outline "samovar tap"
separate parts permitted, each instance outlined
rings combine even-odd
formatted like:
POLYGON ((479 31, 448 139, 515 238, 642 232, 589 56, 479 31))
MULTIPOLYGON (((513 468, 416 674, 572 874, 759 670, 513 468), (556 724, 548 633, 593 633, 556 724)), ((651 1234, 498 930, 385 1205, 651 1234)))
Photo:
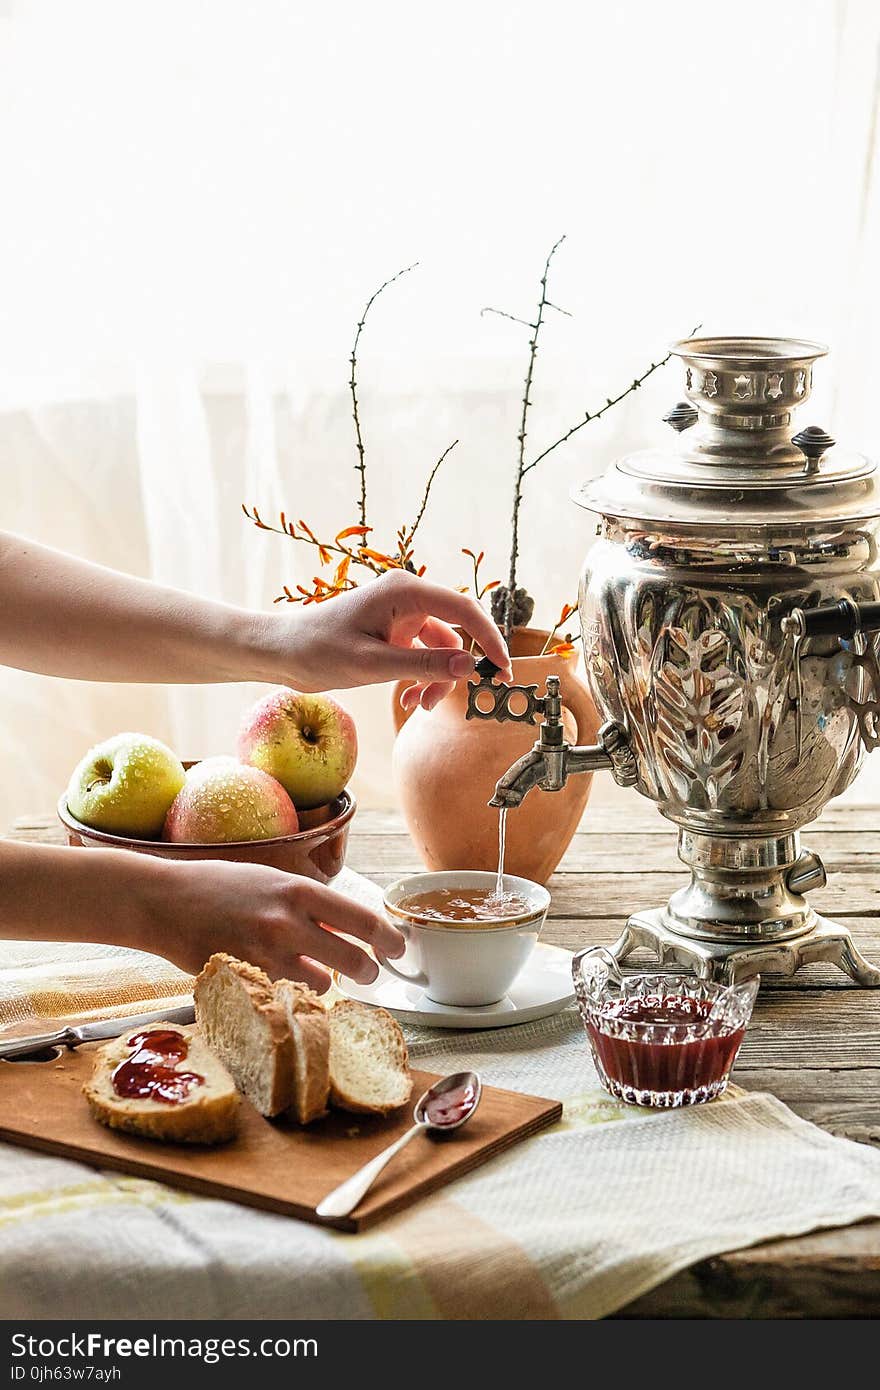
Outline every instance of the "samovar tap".
POLYGON ((630 786, 637 781, 636 762, 625 731, 618 723, 608 722, 599 729, 599 742, 594 745, 572 746, 564 738, 559 676, 547 676, 544 695, 537 695, 537 685, 517 686, 494 681, 498 668, 485 658, 475 667, 481 681, 469 683, 467 718, 491 719, 497 722, 536 723, 536 715, 542 715, 539 737, 532 749, 515 762, 499 779, 489 805, 506 808, 519 806, 528 792, 536 786, 546 791, 561 791, 570 775, 609 769, 619 785, 630 786), (512 701, 522 707, 511 708, 512 701))

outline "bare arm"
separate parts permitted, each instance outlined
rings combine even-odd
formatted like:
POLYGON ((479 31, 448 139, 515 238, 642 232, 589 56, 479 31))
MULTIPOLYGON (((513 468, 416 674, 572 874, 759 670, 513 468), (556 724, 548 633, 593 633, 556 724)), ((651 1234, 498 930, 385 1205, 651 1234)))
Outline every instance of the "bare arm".
POLYGON ((79 679, 160 683, 186 683, 241 680, 243 666, 259 664, 261 615, 203 599, 89 563, 17 536, 0 532, 0 660, 2 664, 45 674, 79 679))
POLYGON ((425 704, 436 703, 449 688, 449 680, 467 675, 474 665, 451 624, 465 629, 503 670, 508 670, 506 650, 496 627, 474 600, 401 573, 384 577, 326 604, 260 613, 208 600, 95 565, 8 533, 0 533, 0 664, 41 673, 78 679, 180 684, 253 680, 289 684, 307 690, 343 688, 413 676, 425 704))
POLYGON ((264 866, 218 861, 175 862, 119 850, 83 850, 0 841, 0 939, 84 941, 128 946, 160 955, 195 974, 214 951, 226 951, 263 967, 271 976, 300 978, 321 992, 331 983, 325 965, 364 983, 375 979, 378 967, 360 947, 336 933, 346 932, 394 957, 403 951, 401 934, 378 915, 317 883, 264 866))

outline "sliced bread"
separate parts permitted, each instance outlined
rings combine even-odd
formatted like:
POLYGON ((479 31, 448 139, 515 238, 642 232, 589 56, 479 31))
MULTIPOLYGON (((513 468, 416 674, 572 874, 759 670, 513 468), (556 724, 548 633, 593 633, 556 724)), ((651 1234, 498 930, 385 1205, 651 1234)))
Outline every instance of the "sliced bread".
POLYGON ((294 1046, 294 1097, 287 1113, 303 1125, 323 1116, 327 1110, 329 1095, 329 1055, 330 1035, 327 1012, 318 995, 301 983, 281 980, 275 983, 275 996, 284 1006, 294 1046))
POLYGON ((272 1117, 284 1114, 306 1125, 326 1113, 328 1104, 357 1113, 387 1114, 406 1103, 412 1090, 405 1042, 399 1025, 387 1011, 344 998, 328 1010, 317 995, 306 986, 286 979, 272 983, 262 970, 222 953, 213 955, 195 981, 194 992, 198 1022, 208 1044, 225 1063, 239 1088, 261 1114, 272 1117))
POLYGON ((94 1073, 82 1089, 95 1118, 105 1126, 153 1139, 182 1143, 212 1144, 227 1141, 237 1132, 239 1098, 232 1077, 192 1029, 177 1024, 157 1023, 137 1033, 113 1039, 96 1052, 94 1073), (185 1055, 167 1056, 150 1050, 150 1034, 177 1033, 185 1043, 185 1055), (129 1088, 149 1093, 135 1095, 120 1094, 119 1087, 126 1089, 126 1076, 129 1088), (114 1082, 114 1075, 125 1063, 132 1063, 127 1072, 120 1072, 114 1082), (133 1046, 131 1039, 141 1037, 144 1041, 133 1046))
POLYGON ((194 995, 198 1023, 207 1042, 229 1069, 238 1087, 260 1113, 268 1117, 279 1115, 296 1103, 296 1089, 294 1042, 286 1007, 269 978, 261 969, 224 953, 215 953, 195 980, 194 995))
POLYGON ((357 1113, 387 1114, 403 1106, 411 1096, 412 1080, 409 1070, 406 1043, 398 1023, 386 1010, 343 998, 328 1011, 330 1031, 329 1059, 331 1103, 336 1107, 357 1113))

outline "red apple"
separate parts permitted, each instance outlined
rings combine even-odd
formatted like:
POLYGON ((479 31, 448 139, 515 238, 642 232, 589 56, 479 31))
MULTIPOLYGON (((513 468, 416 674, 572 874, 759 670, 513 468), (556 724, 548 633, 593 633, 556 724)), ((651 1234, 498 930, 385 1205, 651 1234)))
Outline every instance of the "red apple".
POLYGON ((260 840, 292 834, 298 831, 298 817, 292 802, 282 786, 275 779, 256 768, 226 756, 207 759, 193 766, 187 773, 184 785, 172 803, 165 820, 163 838, 169 842, 205 844, 260 840))
POLYGON ((245 715, 239 737, 238 752, 243 761, 261 769, 280 782, 298 808, 303 810, 325 805, 339 795, 349 780, 357 761, 357 734, 353 719, 341 705, 326 694, 305 694, 282 686, 262 697, 245 715))

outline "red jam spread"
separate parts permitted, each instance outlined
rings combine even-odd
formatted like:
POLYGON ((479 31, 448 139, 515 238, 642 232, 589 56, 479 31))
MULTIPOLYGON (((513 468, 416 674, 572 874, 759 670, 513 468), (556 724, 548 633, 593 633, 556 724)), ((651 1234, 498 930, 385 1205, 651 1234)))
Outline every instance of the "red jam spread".
POLYGON ((127 1041, 127 1046, 139 1050, 144 1050, 161 1057, 178 1061, 184 1060, 188 1054, 188 1039, 184 1034, 172 1029, 157 1029, 132 1035, 127 1041))
POLYGON ((721 1033, 713 1032, 691 1040, 677 1038, 675 1029, 669 1028, 665 1042, 655 1034, 651 1041, 612 1035, 601 1028, 603 1019, 643 1025, 677 1025, 683 1030, 707 1019, 712 1009, 712 1000, 668 996, 662 999, 648 998, 614 1001, 604 1006, 598 1022, 591 1021, 587 1024, 595 1051, 608 1078, 616 1083, 642 1091, 667 1092, 691 1091, 715 1085, 727 1076, 744 1035, 744 1027, 721 1033))
POLYGON ((188 1040, 185 1035, 173 1030, 158 1029, 133 1035, 128 1040, 128 1046, 134 1049, 130 1056, 116 1067, 112 1075, 112 1084, 117 1094, 123 1098, 150 1099, 167 1104, 178 1104, 186 1100, 195 1088, 204 1083, 204 1077, 196 1073, 177 1069, 177 1064, 185 1060, 188 1052, 188 1040))
POLYGON ((430 1123, 440 1126, 453 1125, 467 1117, 476 1104, 476 1090, 472 1083, 455 1087, 432 1098, 426 1103, 425 1114, 430 1123))

